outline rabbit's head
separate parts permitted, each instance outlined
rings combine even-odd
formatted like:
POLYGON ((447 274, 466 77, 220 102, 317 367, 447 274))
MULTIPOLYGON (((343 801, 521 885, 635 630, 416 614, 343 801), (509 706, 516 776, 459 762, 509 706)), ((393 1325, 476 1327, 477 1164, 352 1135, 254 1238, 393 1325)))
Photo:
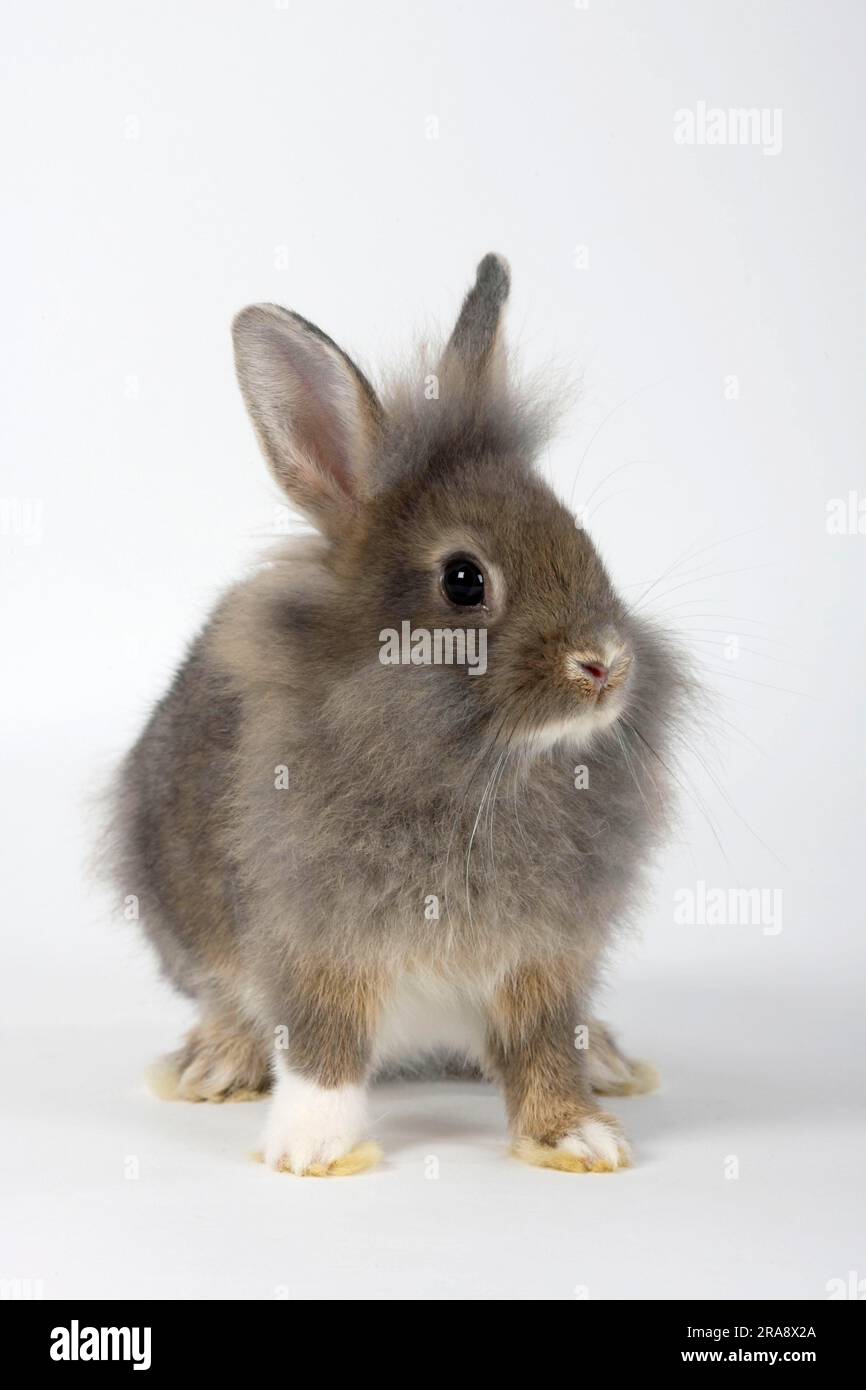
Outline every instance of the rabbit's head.
POLYGON ((381 400, 365 376, 331 339, 298 315, 270 304, 246 308, 234 321, 234 343, 240 384, 266 458, 282 489, 325 537, 324 562, 335 608, 334 641, 349 668, 385 660, 383 645, 395 642, 393 678, 422 684, 436 724, 447 707, 461 732, 479 728, 539 750, 566 737, 579 742, 610 727, 653 681, 666 681, 663 655, 621 602, 588 535, 532 467, 543 434, 544 414, 509 383, 500 321, 509 286, 509 268, 499 256, 483 258, 448 343, 434 365, 407 377, 381 400))

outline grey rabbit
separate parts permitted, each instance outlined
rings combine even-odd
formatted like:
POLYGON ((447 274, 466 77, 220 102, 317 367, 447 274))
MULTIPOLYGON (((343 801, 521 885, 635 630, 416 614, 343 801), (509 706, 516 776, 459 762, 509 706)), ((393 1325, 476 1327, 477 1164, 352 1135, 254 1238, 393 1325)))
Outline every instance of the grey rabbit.
POLYGON ((314 324, 274 304, 245 308, 232 326, 238 378, 263 454, 288 499, 316 530, 286 541, 271 561, 220 600, 122 767, 115 796, 116 882, 139 898, 146 931, 172 984, 197 1001, 200 1022, 156 1077, 161 1094, 192 1100, 232 1100, 272 1092, 262 1155, 271 1168, 315 1175, 357 1172, 379 1156, 367 1133, 367 1087, 381 1073, 430 1063, 496 1078, 503 1088, 515 1153, 533 1164, 574 1171, 610 1171, 629 1164, 629 1149, 614 1119, 599 1109, 595 1096, 651 1089, 653 1069, 626 1057, 590 1012, 599 973, 617 928, 640 908, 646 866, 670 826, 671 782, 667 752, 689 689, 685 666, 666 635, 620 600, 587 533, 533 469, 551 412, 512 380, 500 329, 511 276, 503 258, 485 255, 441 355, 380 394, 348 356, 314 324))

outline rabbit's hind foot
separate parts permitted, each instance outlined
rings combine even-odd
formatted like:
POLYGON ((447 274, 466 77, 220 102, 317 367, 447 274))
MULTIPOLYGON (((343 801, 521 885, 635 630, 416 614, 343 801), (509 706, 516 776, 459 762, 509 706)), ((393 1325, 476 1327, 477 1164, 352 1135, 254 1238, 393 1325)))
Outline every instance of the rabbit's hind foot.
POLYGON ((179 1050, 160 1059, 147 1070, 146 1080, 150 1090, 160 1099, 218 1103, 259 1100, 270 1090, 270 1076, 266 1054, 257 1040, 244 1030, 235 1017, 208 1016, 192 1030, 179 1050))
POLYGON ((599 1095, 624 1096, 644 1094, 657 1090, 660 1084, 660 1076, 656 1068, 648 1062, 630 1058, 621 1051, 607 1025, 592 1019, 588 1028, 587 1066, 592 1089, 599 1095))

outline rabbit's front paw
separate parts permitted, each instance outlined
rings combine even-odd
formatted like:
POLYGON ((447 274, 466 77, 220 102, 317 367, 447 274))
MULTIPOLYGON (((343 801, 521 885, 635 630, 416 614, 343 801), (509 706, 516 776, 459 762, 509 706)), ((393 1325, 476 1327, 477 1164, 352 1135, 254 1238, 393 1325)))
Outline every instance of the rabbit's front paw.
POLYGON ((275 1170, 310 1176, 348 1175, 372 1166, 381 1155, 375 1145, 358 1143, 366 1122, 365 1092, 361 1086, 326 1088, 295 1073, 283 1071, 275 1087, 264 1142, 264 1162, 275 1170))
POLYGON ((631 1165, 631 1153, 629 1147, 611 1116, 598 1112, 588 1116, 554 1144, 543 1144, 530 1137, 519 1137, 514 1146, 516 1156, 533 1165, 574 1172, 605 1172, 614 1171, 631 1165))

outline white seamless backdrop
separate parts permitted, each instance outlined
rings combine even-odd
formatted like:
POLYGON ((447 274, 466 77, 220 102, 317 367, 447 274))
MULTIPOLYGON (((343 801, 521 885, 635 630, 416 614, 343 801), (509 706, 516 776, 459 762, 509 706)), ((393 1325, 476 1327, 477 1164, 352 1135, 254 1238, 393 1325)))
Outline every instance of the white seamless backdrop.
POLYGON ((45 1296, 371 1298, 827 1297, 842 1281, 866 1279, 862 1183, 864 1152, 864 531, 864 9, 853 0, 744 3, 397 0, 185 0, 184 4, 48 0, 8 11, 2 23, 4 314, 0 558, 6 658, 2 685, 4 1126, 0 1279, 34 1280, 45 1296), (251 1164, 263 1107, 160 1107, 140 1087, 144 1064, 173 1043, 190 1014, 162 985, 132 926, 112 918, 83 866, 93 832, 92 801, 222 586, 245 571, 285 520, 233 383, 230 316, 248 301, 277 300, 315 320, 376 375, 430 325, 449 325, 481 253, 501 250, 513 266, 509 337, 526 368, 571 372, 581 390, 542 466, 560 493, 581 508, 618 584, 671 624, 699 660, 714 710, 683 756, 682 827, 657 872, 641 938, 622 944, 604 1007, 628 1047, 662 1066, 663 1092, 615 1106, 636 1145, 636 1168, 605 1180, 525 1170, 506 1157, 500 1097, 469 1085, 391 1086, 373 1104, 387 1163, 364 1179, 318 1184, 280 1178, 251 1164), (766 913, 747 924, 678 924, 676 904, 710 889, 762 889, 766 913), (754 130, 727 113, 757 110, 754 130))

